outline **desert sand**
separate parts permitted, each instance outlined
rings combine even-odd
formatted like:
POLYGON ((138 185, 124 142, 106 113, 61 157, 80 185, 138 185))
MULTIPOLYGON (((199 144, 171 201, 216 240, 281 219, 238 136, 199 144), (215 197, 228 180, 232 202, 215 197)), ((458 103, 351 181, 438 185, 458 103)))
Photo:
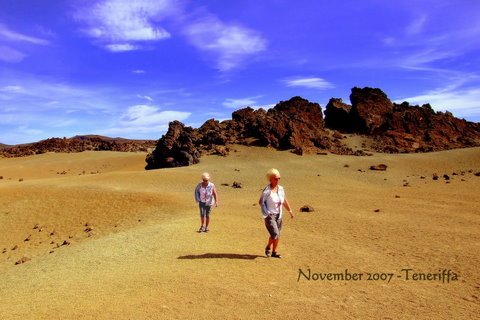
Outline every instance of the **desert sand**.
POLYGON ((200 164, 189 167, 144 171, 144 153, 86 152, 75 154, 47 154, 15 159, 0 159, 0 254, 0 319, 383 319, 477 319, 480 308, 480 177, 474 175, 480 168, 480 148, 463 149, 424 154, 375 154, 370 157, 327 155, 298 156, 289 152, 260 148, 236 146, 228 157, 204 156, 200 164), (297 216, 291 221, 286 214, 279 249, 283 259, 265 258, 262 253, 268 237, 257 204, 261 188, 266 185, 265 173, 269 167, 277 167, 283 175, 281 181, 297 216), (198 234, 198 210, 193 200, 193 190, 202 171, 209 171, 219 190, 220 205, 212 212, 211 232, 198 234), (395 273, 391 281, 334 281, 298 279, 300 269, 320 273, 370 273, 395 273), (458 273, 458 280, 447 283, 397 278, 405 267, 421 274, 445 269, 458 273), (388 166, 387 171, 370 171, 368 167, 382 163, 388 166), (314 206, 314 213, 297 212, 305 204, 314 206), (235 181, 243 183, 241 190, 224 185, 235 181), (22 264, 14 264, 23 257, 30 259, 22 264), (432 173, 439 174, 439 180, 432 180, 432 173))

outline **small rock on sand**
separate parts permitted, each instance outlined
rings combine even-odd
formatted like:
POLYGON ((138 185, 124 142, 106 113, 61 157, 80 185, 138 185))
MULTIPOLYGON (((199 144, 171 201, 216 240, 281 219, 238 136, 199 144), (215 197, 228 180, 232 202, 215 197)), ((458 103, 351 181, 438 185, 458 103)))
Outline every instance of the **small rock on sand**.
POLYGON ((395 195, 395 198, 400 198, 400 196, 399 195, 395 195))
POLYGON ((386 171, 387 169, 387 165, 383 164, 377 164, 379 165, 374 165, 370 166, 370 170, 381 171, 386 171))
POLYGON ((233 188, 242 188, 243 186, 241 182, 234 181, 232 185, 233 188))
POLYGON ((300 212, 313 212, 315 211, 313 207, 309 205, 305 205, 300 208, 300 212))
POLYGON ((478 176, 480 177, 480 172, 477 172, 473 175, 478 176))
POLYGON ((64 240, 62 244, 60 245, 62 246, 69 245, 72 243, 68 240, 64 240))
POLYGON ((374 212, 378 213, 379 211, 380 213, 380 209, 375 209, 374 212))
POLYGON ((29 258, 24 256, 25 257, 23 257, 17 261, 16 260, 15 265, 23 264, 24 263, 32 259, 29 258))
POLYGON ((432 178, 434 180, 438 180, 438 178, 439 178, 437 173, 433 173, 432 178))
POLYGON ((450 177, 446 174, 444 174, 443 177, 445 180, 450 180, 450 177))
POLYGON ((18 245, 14 245, 14 248, 13 246, 11 250, 13 251, 17 249, 18 249, 18 245))

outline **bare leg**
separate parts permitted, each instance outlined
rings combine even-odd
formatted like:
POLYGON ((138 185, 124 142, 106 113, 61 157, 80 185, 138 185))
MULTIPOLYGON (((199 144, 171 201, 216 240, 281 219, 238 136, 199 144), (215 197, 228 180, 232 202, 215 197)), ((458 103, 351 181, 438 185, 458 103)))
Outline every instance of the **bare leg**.
POLYGON ((272 244, 273 242, 273 245, 272 252, 276 252, 276 249, 278 245, 279 239, 273 239, 272 244))
POLYGON ((205 222, 205 217, 203 216, 201 216, 201 226, 204 226, 205 222))
MULTIPOLYGON (((208 229, 210 219, 207 215, 206 220, 206 225, 205 225, 208 229)), ((203 226, 203 223, 202 224, 203 226)))
POLYGON ((271 247, 274 242, 274 239, 270 237, 268 241, 267 248, 270 250, 271 247))

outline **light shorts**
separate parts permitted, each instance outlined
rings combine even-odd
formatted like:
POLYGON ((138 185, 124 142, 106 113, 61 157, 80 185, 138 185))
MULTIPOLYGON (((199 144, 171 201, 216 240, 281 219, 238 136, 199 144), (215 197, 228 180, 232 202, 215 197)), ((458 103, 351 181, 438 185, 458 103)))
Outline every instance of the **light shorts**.
POLYGON ((264 217, 265 225, 272 239, 277 239, 279 238, 282 226, 282 219, 280 219, 278 214, 276 215, 268 215, 265 219, 264 217))
POLYGON ((200 216, 203 217, 209 217, 210 212, 212 207, 207 205, 203 202, 199 202, 200 216))

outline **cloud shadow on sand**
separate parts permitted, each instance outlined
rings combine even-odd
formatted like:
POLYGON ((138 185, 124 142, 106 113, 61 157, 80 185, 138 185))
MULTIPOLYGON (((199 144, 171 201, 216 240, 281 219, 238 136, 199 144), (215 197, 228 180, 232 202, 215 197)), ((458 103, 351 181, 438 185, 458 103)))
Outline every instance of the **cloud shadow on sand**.
POLYGON ((249 260, 253 260, 257 258, 261 258, 265 256, 263 256, 247 254, 243 254, 223 253, 204 253, 206 254, 196 255, 188 255, 180 256, 176 259, 186 259, 190 260, 199 259, 234 259, 249 260))

